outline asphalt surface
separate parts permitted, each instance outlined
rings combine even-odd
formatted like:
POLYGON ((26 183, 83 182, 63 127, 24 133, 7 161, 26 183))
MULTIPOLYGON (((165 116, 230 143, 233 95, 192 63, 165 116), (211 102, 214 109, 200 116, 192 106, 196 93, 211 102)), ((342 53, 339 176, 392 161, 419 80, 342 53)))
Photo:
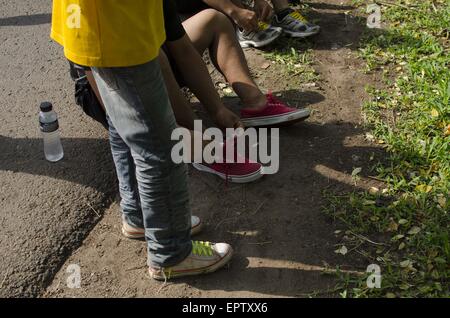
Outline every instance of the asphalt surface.
POLYGON ((40 295, 65 260, 97 222, 104 208, 108 206, 116 191, 115 179, 106 134, 101 126, 84 116, 74 102, 73 94, 74 88, 68 72, 68 65, 64 58, 62 48, 50 40, 51 0, 0 0, 0 222, 0 297, 31 297, 40 295), (41 101, 52 101, 59 116, 65 159, 52 165, 44 159, 42 142, 38 128, 38 107, 41 101))

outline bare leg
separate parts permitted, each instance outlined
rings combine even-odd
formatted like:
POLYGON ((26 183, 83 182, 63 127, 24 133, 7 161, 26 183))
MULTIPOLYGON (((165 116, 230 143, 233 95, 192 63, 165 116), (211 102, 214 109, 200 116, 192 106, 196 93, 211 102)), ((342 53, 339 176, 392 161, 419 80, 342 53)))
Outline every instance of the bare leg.
POLYGON ((263 108, 267 102, 266 97, 257 86, 251 77, 249 69, 243 52, 236 37, 234 27, 232 23, 225 15, 214 9, 208 9, 200 12, 184 22, 183 25, 187 33, 197 50, 201 55, 208 48, 212 61, 219 71, 223 74, 243 103, 248 108, 263 108))
POLYGON ((161 50, 159 58, 164 80, 165 82, 169 97, 175 116, 178 125, 182 126, 191 130, 195 129, 194 128, 194 114, 190 104, 183 95, 177 81, 174 76, 169 62, 165 53, 161 50))
POLYGON ((100 104, 104 111, 106 111, 105 107, 101 98, 100 95, 97 85, 93 76, 92 71, 88 70, 85 71, 89 83, 95 94, 100 104))
MULTIPOLYGON (((191 153, 201 156, 201 154, 195 153, 194 148, 195 140, 201 140, 203 148, 211 142, 203 140, 203 126, 201 131, 194 131, 194 124, 195 116, 189 102, 182 93, 177 81, 176 80, 165 52, 161 50, 159 57, 160 64, 171 104, 178 125, 189 129, 191 133, 191 153)), ((202 159, 200 157, 196 159, 202 159)))
POLYGON ((279 12, 285 9, 289 8, 289 4, 288 0, 271 0, 272 3, 274 7, 275 12, 279 12))

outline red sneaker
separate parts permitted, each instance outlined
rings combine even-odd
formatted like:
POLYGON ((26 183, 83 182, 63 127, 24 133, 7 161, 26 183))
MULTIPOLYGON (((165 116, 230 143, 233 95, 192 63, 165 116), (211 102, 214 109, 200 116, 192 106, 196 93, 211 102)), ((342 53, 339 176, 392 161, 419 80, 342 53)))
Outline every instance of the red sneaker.
MULTIPOLYGON (((227 160, 223 163, 214 163, 210 164, 206 163, 193 163, 193 167, 200 171, 214 174, 227 181, 234 183, 247 183, 252 182, 261 178, 264 174, 262 165, 238 154, 235 147, 234 159, 234 163, 226 162, 227 160)), ((223 147, 223 154, 225 157, 226 151, 226 146, 224 142, 223 147)))
POLYGON ((260 110, 244 109, 241 110, 241 120, 244 125, 248 127, 268 126, 280 124, 292 124, 299 121, 307 119, 310 115, 311 111, 307 108, 300 109, 289 107, 269 93, 267 96, 267 103, 266 107, 260 110))

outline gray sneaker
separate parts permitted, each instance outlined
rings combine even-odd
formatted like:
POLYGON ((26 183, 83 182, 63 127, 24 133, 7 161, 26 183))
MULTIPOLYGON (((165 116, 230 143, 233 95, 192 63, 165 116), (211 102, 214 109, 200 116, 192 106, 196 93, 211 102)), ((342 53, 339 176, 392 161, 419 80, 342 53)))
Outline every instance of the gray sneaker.
POLYGON ((280 21, 279 21, 277 16, 275 15, 273 19, 273 25, 282 28, 283 32, 289 36, 296 38, 302 38, 311 36, 316 34, 320 32, 320 26, 313 24, 309 22, 297 11, 293 11, 288 14, 280 21))
POLYGON ((240 44, 242 48, 253 47, 258 48, 263 47, 271 43, 277 39, 281 35, 283 30, 281 28, 272 26, 262 22, 259 22, 259 31, 252 31, 248 32, 238 29, 237 32, 237 36, 240 44))

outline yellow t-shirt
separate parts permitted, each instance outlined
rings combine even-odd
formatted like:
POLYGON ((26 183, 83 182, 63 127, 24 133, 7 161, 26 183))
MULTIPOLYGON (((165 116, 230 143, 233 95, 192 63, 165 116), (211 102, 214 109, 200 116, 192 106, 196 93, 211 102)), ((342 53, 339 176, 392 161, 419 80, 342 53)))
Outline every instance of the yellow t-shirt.
POLYGON ((165 37, 162 0, 53 0, 52 24, 51 37, 64 47, 65 56, 71 61, 79 65, 97 67, 123 67, 143 64, 154 59, 158 54, 165 37))

